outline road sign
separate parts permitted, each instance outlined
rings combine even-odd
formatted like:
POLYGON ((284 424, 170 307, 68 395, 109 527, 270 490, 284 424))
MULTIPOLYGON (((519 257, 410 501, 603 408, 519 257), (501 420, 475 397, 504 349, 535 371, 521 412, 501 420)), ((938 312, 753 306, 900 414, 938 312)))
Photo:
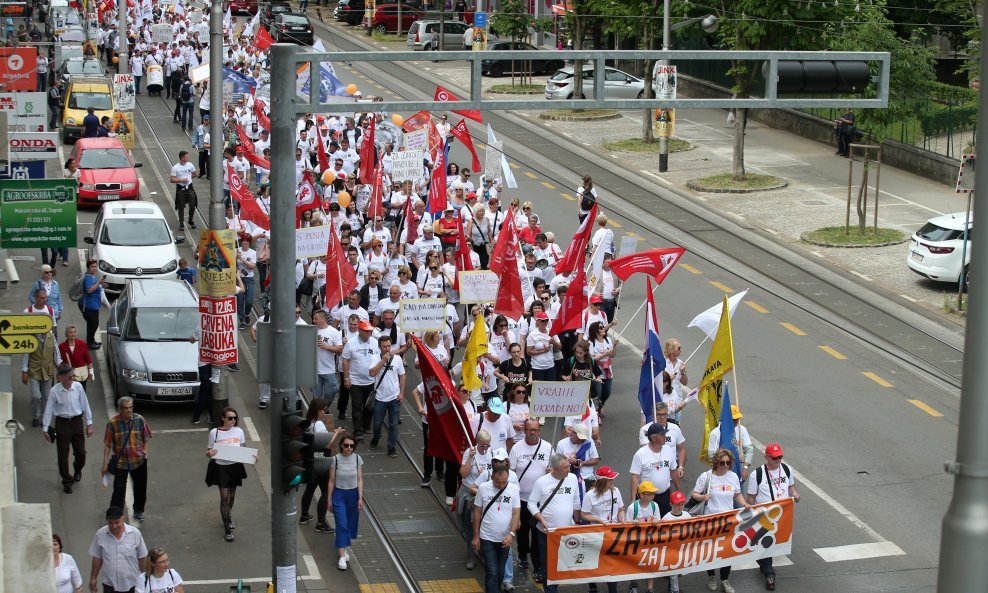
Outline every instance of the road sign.
POLYGON ((50 332, 53 327, 53 320, 48 314, 22 314, 20 315, 12 315, 0 316, 0 354, 11 354, 32 352, 38 348, 39 342, 35 335, 50 332))
POLYGON ((42 179, 38 180, 0 180, 0 247, 11 248, 75 247, 77 243, 76 206, 77 182, 72 179, 42 179))
POLYGON ((0 355, 8 354, 17 354, 34 352, 40 345, 38 338, 33 335, 17 335, 4 338, 0 335, 0 355))
POLYGON ((41 160, 35 161, 6 161, 0 160, 0 180, 14 180, 45 179, 45 161, 41 160))
POLYGON ((476 27, 485 28, 487 25, 487 12, 475 12, 473 25, 476 27))
POLYGON ((975 181, 975 174, 976 154, 963 154, 960 163, 955 191, 958 193, 969 193, 974 191, 975 181))

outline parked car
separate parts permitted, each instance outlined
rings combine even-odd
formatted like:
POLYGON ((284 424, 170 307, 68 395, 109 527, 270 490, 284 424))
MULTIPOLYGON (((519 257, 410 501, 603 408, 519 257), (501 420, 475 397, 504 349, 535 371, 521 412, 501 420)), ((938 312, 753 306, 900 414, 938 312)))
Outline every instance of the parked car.
POLYGON ((515 73, 520 73, 526 71, 529 62, 531 62, 531 73, 537 74, 553 72, 564 67, 564 60, 555 58, 551 59, 527 60, 522 53, 526 51, 535 51, 539 49, 529 43, 506 40, 488 43, 488 51, 518 51, 520 54, 517 59, 491 59, 482 61, 482 73, 492 77, 498 77, 511 72, 513 67, 515 73))
POLYGON ((349 25, 354 26, 359 25, 363 20, 365 14, 366 6, 365 0, 340 0, 337 6, 334 10, 334 17, 339 20, 349 25))
MULTIPOLYGON (((420 20, 413 23, 409 29, 406 43, 409 49, 429 51, 439 49, 439 33, 441 24, 439 20, 420 20)), ((462 21, 448 20, 443 23, 443 50, 464 50, 464 32, 471 26, 462 21)))
POLYGON ((414 22, 425 18, 426 13, 419 9, 409 4, 401 3, 401 30, 398 29, 398 4, 394 3, 388 4, 378 4, 371 25, 374 31, 381 34, 390 33, 405 34, 414 22))
POLYGON ((175 278, 179 257, 176 245, 185 242, 185 235, 173 235, 159 206, 151 202, 115 202, 104 204, 92 226, 92 232, 84 237, 84 242, 91 245, 87 258, 97 261, 98 268, 106 280, 105 291, 113 296, 124 291, 127 280, 134 278, 166 279, 175 278))
POLYGON ((114 118, 114 105, 111 80, 107 77, 80 77, 71 78, 65 88, 61 118, 63 142, 70 143, 74 140, 82 137, 83 131, 82 123, 89 107, 93 107, 95 115, 101 119, 105 116, 114 118))
POLYGON ((312 45, 314 41, 314 35, 312 26, 307 16, 303 14, 291 13, 282 13, 277 16, 271 29, 271 34, 275 42, 289 42, 304 45, 312 45))
POLYGON ((248 14, 252 16, 258 12, 258 4, 257 0, 228 0, 228 7, 232 13, 248 14))
POLYGON ((85 76, 108 77, 109 73, 99 58, 89 58, 77 57, 64 60, 56 72, 56 76, 65 83, 73 76, 85 76))
MULTIPOLYGON (((615 68, 606 67, 604 75, 604 93, 606 99, 635 99, 644 98, 644 80, 615 68)), ((571 66, 558 70, 547 82, 545 88, 545 98, 549 100, 570 99, 574 98, 575 69, 571 66)), ((582 98, 589 98, 593 96, 593 86, 594 66, 584 66, 582 84, 583 89, 582 98)), ((653 82, 653 97, 658 92, 657 84, 653 82)))
MULTIPOLYGON (((909 252, 906 260, 907 266, 916 273, 933 280, 956 284, 963 276, 966 286, 969 282, 968 269, 971 257, 971 242, 967 246, 966 256, 961 260, 964 249, 966 212, 958 212, 930 218, 910 239, 909 252)), ((968 241, 972 240, 974 216, 972 212, 967 232, 968 241)))
POLYGON ((141 401, 166 403, 190 403, 195 401, 199 388, 198 359, 199 343, 190 342, 200 324, 200 318, 197 295, 189 284, 181 280, 145 279, 127 280, 124 291, 111 307, 106 325, 108 365, 114 391, 117 398, 127 395, 141 401))
POLYGON ((291 6, 288 2, 280 1, 274 1, 265 4, 261 10, 261 14, 260 21, 262 26, 266 27, 269 31, 275 20, 279 14, 288 13, 292 12, 291 6))
POLYGON ((117 138, 83 138, 77 141, 73 149, 71 158, 75 159, 80 172, 78 198, 77 202, 79 206, 98 206, 106 202, 122 200, 138 200, 140 187, 136 171, 143 164, 134 162, 130 153, 117 138))

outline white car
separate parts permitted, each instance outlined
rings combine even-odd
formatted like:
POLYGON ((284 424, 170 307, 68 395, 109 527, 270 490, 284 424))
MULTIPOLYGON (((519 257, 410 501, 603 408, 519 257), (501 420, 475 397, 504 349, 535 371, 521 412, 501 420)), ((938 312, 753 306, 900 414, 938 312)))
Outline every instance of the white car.
POLYGON ((179 256, 176 245, 185 242, 185 237, 173 235, 159 206, 151 202, 139 201, 106 202, 98 213, 90 235, 84 237, 84 242, 91 245, 88 258, 97 261, 99 273, 105 277, 107 294, 121 294, 128 278, 176 278, 179 256))
MULTIPOLYGON (((966 255, 963 260, 965 234, 964 229, 967 215, 964 211, 930 218, 911 238, 907 260, 908 267, 918 274, 937 281, 957 283, 962 275, 968 284, 967 272, 971 257, 971 242, 967 244, 966 255)), ((968 229, 968 236, 970 241, 974 218, 972 212, 968 229)))

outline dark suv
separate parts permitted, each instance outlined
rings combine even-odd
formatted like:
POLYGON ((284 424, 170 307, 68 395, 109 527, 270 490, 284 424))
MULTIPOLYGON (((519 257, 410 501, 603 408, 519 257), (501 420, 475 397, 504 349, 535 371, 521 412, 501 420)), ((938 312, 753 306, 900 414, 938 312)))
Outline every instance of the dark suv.
POLYGON ((270 28, 276 19, 277 15, 284 13, 288 13, 292 12, 292 8, 288 2, 280 1, 275 1, 263 4, 261 11, 261 24, 270 30, 270 28))
POLYGON ((363 20, 365 14, 366 6, 365 0, 340 0, 336 10, 333 12, 337 19, 349 25, 354 26, 359 25, 363 20))

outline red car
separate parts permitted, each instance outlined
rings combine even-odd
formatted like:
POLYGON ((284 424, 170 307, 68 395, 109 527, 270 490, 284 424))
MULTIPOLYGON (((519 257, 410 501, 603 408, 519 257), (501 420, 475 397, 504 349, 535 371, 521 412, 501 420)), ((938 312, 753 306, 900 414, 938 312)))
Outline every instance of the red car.
POLYGON ((103 138, 81 138, 74 144, 72 156, 78 166, 80 175, 79 180, 78 205, 99 207, 103 202, 121 200, 140 200, 140 186, 136 171, 143 164, 134 162, 129 152, 117 138, 101 137, 103 138))
POLYGON ((402 30, 398 32, 398 5, 393 3, 388 4, 378 4, 375 11, 372 22, 372 27, 374 31, 382 34, 396 32, 401 35, 405 34, 408 30, 413 22, 425 18, 425 13, 419 9, 406 4, 402 4, 401 11, 402 20, 401 25, 402 30))
POLYGON ((258 12, 258 5, 257 0, 229 0, 228 5, 231 13, 248 14, 252 16, 258 12))

